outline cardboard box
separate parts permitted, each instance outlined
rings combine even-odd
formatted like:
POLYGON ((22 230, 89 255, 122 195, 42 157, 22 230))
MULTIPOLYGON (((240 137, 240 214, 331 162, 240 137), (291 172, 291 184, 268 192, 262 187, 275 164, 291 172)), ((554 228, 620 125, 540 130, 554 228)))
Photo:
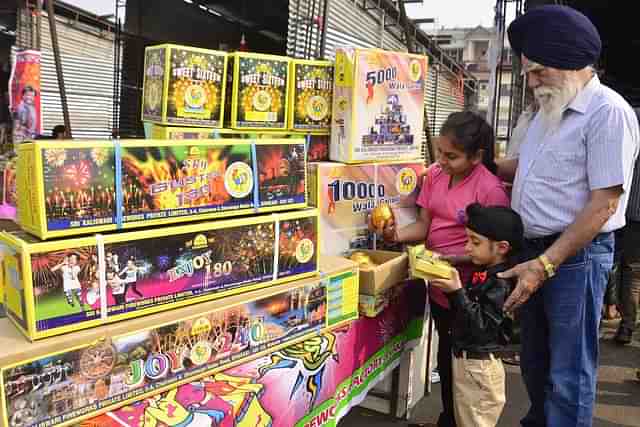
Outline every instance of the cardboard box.
POLYGON ((401 226, 415 222, 417 215, 416 200, 419 192, 418 181, 424 170, 423 163, 390 162, 385 164, 375 164, 349 165, 337 163, 321 162, 309 164, 309 203, 320 210, 321 231, 323 238, 320 249, 322 254, 346 256, 354 249, 389 249, 380 241, 376 241, 373 233, 368 231, 367 216, 374 207, 381 203, 388 203, 393 207, 397 222, 401 226))
POLYGON ((384 311, 395 297, 400 294, 406 285, 407 281, 402 281, 385 290, 374 295, 369 295, 361 293, 359 296, 359 311, 362 316, 374 318, 384 311))
POLYGON ((60 142, 46 141, 22 144, 19 149, 18 204, 19 223, 23 229, 40 238, 45 239, 144 226, 156 226, 174 223, 306 207, 306 150, 304 139, 267 140, 242 142, 227 139, 188 142, 134 140, 118 142, 60 142))
POLYGON ((0 360, 2 384, 0 406, 4 426, 13 427, 56 425, 74 425, 93 416, 198 379, 302 341, 323 331, 344 325, 358 317, 357 308, 358 283, 357 266, 348 260, 324 257, 322 265, 323 278, 313 278, 162 313, 32 343, 28 343, 9 326, 6 319, 0 319, 0 360))
POLYGON ((230 68, 228 79, 232 79, 232 84, 228 81, 228 97, 227 101, 229 109, 230 127, 236 129, 286 129, 289 105, 289 75, 290 59, 282 56, 266 55, 253 53, 237 52, 229 56, 230 68))
POLYGON ((142 120, 156 123, 214 127, 222 127, 223 123, 226 88, 227 54, 223 52, 168 44, 146 47, 145 52, 142 111, 142 120))
POLYGON ((435 258, 433 252, 426 249, 424 245, 408 247, 409 262, 412 277, 421 278, 425 280, 429 280, 435 278, 449 279, 452 277, 454 269, 449 263, 435 258))
POLYGON ((394 286, 408 278, 409 270, 408 255, 403 252, 396 252, 364 249, 359 251, 366 253, 377 266, 370 268, 360 267, 360 293, 368 295, 376 295, 394 286))
POLYGON ((8 315, 20 330, 31 339, 37 339, 139 316, 234 294, 316 274, 318 266, 318 210, 306 210, 135 231, 43 242, 23 232, 0 233, 0 240, 8 249, 3 264, 5 271, 5 303, 8 315))
POLYGON ((337 48, 336 53, 331 150, 329 155, 332 160, 348 163, 385 160, 409 160, 421 158, 424 117, 424 102, 425 84, 428 74, 426 56, 373 49, 345 48, 337 48))
POLYGON ((288 126, 290 130, 313 132, 329 132, 331 127, 334 68, 333 62, 328 61, 296 60, 291 61, 291 72, 290 105, 288 117, 288 126))

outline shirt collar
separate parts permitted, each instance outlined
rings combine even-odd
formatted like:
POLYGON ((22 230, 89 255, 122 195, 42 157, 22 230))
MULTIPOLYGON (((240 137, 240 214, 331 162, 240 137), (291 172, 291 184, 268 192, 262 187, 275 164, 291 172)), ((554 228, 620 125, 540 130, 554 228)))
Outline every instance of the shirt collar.
POLYGON ((592 99, 600 85, 600 82, 598 76, 594 74, 592 78, 576 96, 566 108, 577 112, 583 114, 585 114, 590 104, 592 99))

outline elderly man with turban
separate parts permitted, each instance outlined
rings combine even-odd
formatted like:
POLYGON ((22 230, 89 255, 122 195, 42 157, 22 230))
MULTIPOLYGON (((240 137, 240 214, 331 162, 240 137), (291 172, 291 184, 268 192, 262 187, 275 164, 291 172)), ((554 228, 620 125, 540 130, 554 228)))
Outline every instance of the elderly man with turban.
POLYGON ((522 59, 524 71, 539 107, 528 128, 516 159, 504 161, 500 166, 501 176, 514 179, 512 206, 521 216, 525 227, 526 260, 505 273, 503 277, 517 277, 517 284, 505 307, 509 312, 518 308, 522 326, 521 370, 531 402, 530 410, 521 422, 523 426, 592 426, 598 359, 598 328, 608 275, 613 261, 613 231, 624 226, 627 201, 640 139, 640 130, 633 110, 623 98, 600 82, 592 67, 601 55, 601 41, 597 30, 587 17, 568 7, 551 5, 534 8, 514 21, 507 30, 511 46, 522 59))

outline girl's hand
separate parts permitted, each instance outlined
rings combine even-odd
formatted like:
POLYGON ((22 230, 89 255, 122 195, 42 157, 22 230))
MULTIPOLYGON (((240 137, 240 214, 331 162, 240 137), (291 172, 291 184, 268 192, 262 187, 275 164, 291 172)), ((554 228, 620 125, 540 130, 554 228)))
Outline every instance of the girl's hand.
POLYGON ((374 226, 370 213, 367 217, 367 222, 369 231, 375 232, 377 235, 381 235, 385 241, 390 242, 396 242, 397 240, 396 228, 395 223, 393 218, 389 219, 382 228, 378 228, 374 226))
POLYGON ((462 288, 461 280, 458 272, 454 269, 451 279, 440 279, 440 278, 429 280, 430 284, 442 290, 446 293, 451 293, 457 290, 462 288))

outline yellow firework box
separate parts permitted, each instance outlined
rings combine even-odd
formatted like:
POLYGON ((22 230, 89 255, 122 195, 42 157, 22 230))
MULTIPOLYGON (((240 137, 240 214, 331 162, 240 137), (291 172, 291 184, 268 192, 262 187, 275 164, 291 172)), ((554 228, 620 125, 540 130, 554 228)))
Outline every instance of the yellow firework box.
POLYGON ((211 302, 185 307, 172 311, 32 343, 28 343, 8 325, 6 319, 0 319, 0 373, 2 381, 0 405, 2 425, 8 427, 34 427, 75 425, 94 416, 247 362, 348 323, 358 317, 358 279, 357 266, 348 260, 326 257, 322 264, 323 278, 312 278, 211 302))
POLYGON ((158 140, 141 140, 98 142, 39 142, 20 144, 18 160, 22 171, 18 178, 18 221, 23 229, 42 239, 61 237, 145 226, 156 226, 174 223, 306 207, 306 152, 305 139, 237 140, 228 139, 188 141, 158 140))
POLYGON ((230 125, 232 129, 260 129, 283 130, 287 128, 287 121, 289 105, 289 67, 290 59, 286 57, 251 53, 238 52, 229 56, 229 62, 230 70, 227 85, 229 93, 227 97, 227 105, 229 109, 230 125))
POLYGON ((403 226, 416 221, 417 215, 416 199, 419 193, 419 185, 424 169, 423 163, 401 162, 373 163, 350 165, 332 162, 319 162, 310 164, 309 177, 309 203, 320 210, 320 225, 322 236, 321 254, 345 256, 355 250, 364 249, 383 249, 401 251, 401 248, 386 245, 381 239, 376 240, 374 233, 368 230, 367 216, 378 204, 385 203, 392 207, 397 225, 403 226))
POLYGON ((288 125, 291 130, 300 131, 328 133, 331 127, 334 65, 331 61, 292 60, 290 69, 291 75, 290 103, 288 125))
POLYGON ((176 45, 165 44, 145 48, 145 54, 142 111, 142 120, 152 122, 166 124, 217 127, 223 126, 226 86, 227 54, 223 52, 176 45))
POLYGON ((421 154, 424 116, 424 104, 425 84, 427 77, 427 56, 371 49, 338 48, 336 52, 335 76, 330 154, 331 160, 349 163, 386 160, 408 160, 420 158, 421 154))
POLYGON ((0 241, 5 247, 3 264, 5 283, 5 306, 7 315, 26 336, 34 340, 129 318, 136 317, 265 287, 284 282, 315 275, 318 270, 318 211, 313 209, 136 231, 48 241, 41 241, 23 232, 0 233, 0 241))

